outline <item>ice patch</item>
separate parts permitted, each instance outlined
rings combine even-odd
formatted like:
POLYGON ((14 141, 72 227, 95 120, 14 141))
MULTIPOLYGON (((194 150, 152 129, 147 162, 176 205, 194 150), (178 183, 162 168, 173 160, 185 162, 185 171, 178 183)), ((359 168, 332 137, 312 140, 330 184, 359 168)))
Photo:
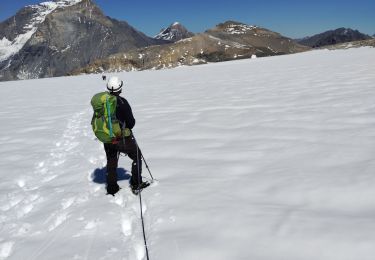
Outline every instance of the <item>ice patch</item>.
POLYGON ((49 226, 48 231, 53 231, 55 229, 67 220, 68 216, 68 214, 69 213, 65 212, 57 216, 53 224, 49 226))
POLYGON ((140 243, 140 244, 135 245, 134 250, 135 250, 136 258, 138 260, 142 260, 145 256, 145 249, 144 245, 140 243))
POLYGON ((28 204, 17 212, 17 217, 20 218, 26 215, 31 212, 34 207, 34 205, 32 204, 28 204))
POLYGON ((125 215, 122 217, 122 221, 121 225, 122 229, 122 233, 126 236, 130 236, 132 233, 132 222, 130 218, 128 217, 130 216, 125 215))
POLYGON ((62 208, 63 210, 64 208, 64 210, 70 207, 75 201, 75 197, 71 197, 73 198, 64 199, 62 203, 61 202, 62 208))
POLYGON ((25 180, 21 179, 17 181, 17 185, 21 188, 25 187, 25 180))
POLYGON ((43 183, 49 182, 58 177, 58 175, 52 175, 48 176, 43 179, 42 180, 43 183))
POLYGON ((142 212, 144 215, 147 210, 147 206, 144 202, 142 205, 142 212))
POLYGON ((122 207, 126 204, 125 203, 123 196, 120 194, 114 198, 114 203, 122 207))
POLYGON ((19 204, 25 198, 22 195, 8 194, 8 198, 7 203, 0 206, 0 210, 5 211, 7 211, 19 204))
POLYGON ((96 164, 98 160, 97 159, 96 157, 91 157, 90 156, 89 161, 91 164, 96 164))
POLYGON ((9 257, 12 252, 12 249, 14 245, 14 242, 4 242, 6 243, 1 243, 0 246, 0 259, 4 259, 8 257, 9 257))
POLYGON ((86 230, 90 230, 96 228, 98 224, 98 221, 96 220, 92 221, 89 221, 84 228, 86 230))
POLYGON ((44 167, 45 163, 44 161, 43 161, 39 163, 38 166, 40 168, 44 167))

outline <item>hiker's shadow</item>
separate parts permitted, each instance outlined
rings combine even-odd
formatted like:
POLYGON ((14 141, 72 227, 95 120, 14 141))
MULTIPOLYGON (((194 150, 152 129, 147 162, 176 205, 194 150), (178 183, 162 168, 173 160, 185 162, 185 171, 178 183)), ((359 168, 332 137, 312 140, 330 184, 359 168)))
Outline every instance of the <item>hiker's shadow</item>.
MULTIPOLYGON (((93 182, 100 184, 106 184, 106 175, 107 171, 106 167, 100 169, 99 168, 94 171, 91 176, 93 182)), ((128 180, 132 177, 131 176, 125 169, 121 168, 117 168, 117 180, 120 181, 124 180, 128 180)))

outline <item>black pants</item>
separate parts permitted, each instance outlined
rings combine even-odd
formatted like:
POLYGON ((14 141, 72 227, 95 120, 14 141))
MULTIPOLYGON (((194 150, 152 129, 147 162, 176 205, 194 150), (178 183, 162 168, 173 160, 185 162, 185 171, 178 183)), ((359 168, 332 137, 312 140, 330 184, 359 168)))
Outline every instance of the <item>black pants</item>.
POLYGON ((141 152, 136 143, 135 139, 131 136, 123 139, 117 144, 104 144, 104 148, 106 153, 107 161, 107 184, 112 184, 117 183, 117 175, 116 171, 118 164, 119 152, 127 154, 129 158, 133 160, 131 171, 132 175, 130 182, 131 185, 137 186, 143 180, 141 175, 142 171, 142 159, 141 152))

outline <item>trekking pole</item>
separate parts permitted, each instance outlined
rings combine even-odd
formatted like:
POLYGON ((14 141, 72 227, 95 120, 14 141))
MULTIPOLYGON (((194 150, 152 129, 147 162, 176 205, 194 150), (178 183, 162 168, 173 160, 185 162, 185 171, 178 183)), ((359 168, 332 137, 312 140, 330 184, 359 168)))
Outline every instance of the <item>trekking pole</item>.
MULTIPOLYGON (((149 255, 147 242, 145 229, 144 222, 143 212, 142 199, 142 188, 141 190, 140 188, 139 193, 140 211, 142 225, 142 229, 144 242, 145 250, 147 258, 147 260, 149 260, 149 255)), ((138 174, 138 183, 141 184, 142 182, 140 172, 140 167, 139 163, 137 163, 138 174)), ((133 137, 135 142, 137 146, 137 162, 138 162, 139 158, 139 151, 140 151, 135 138, 133 137)))
MULTIPOLYGON (((142 151, 141 153, 141 157, 144 162, 146 167, 148 171, 150 176, 151 176, 152 181, 154 181, 155 180, 146 161, 145 156, 144 158, 142 151)), ((138 150, 140 150, 138 143, 133 133, 132 134, 134 139, 138 150)))
POLYGON ((141 156, 149 173, 152 179, 153 182, 154 179, 152 175, 148 165, 142 153, 141 152, 141 156))

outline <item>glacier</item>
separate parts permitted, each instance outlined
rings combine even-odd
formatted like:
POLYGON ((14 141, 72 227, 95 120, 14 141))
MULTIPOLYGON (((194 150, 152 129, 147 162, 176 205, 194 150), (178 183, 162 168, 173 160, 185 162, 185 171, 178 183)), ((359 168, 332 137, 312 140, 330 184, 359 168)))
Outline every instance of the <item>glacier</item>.
MULTIPOLYGON (((363 48, 343 50, 318 50, 291 55, 243 60, 165 70, 108 74, 121 77, 125 82, 123 95, 132 106, 137 122, 134 133, 157 182, 142 192, 144 216, 150 259, 169 260, 210 259, 214 260, 243 259, 272 260, 277 259, 300 260, 372 260, 374 255, 375 169, 375 48, 363 48)), ((25 259, 119 259, 140 260, 145 259, 138 199, 128 188, 131 161, 126 157, 120 157, 118 176, 122 190, 114 197, 105 195, 105 154, 101 143, 95 140, 90 124, 92 113, 90 98, 106 87, 99 74, 80 76, 5 82, 0 83, 2 100, 0 138, 0 259, 14 260, 25 259)), ((145 167, 142 176, 149 178, 145 167)))

